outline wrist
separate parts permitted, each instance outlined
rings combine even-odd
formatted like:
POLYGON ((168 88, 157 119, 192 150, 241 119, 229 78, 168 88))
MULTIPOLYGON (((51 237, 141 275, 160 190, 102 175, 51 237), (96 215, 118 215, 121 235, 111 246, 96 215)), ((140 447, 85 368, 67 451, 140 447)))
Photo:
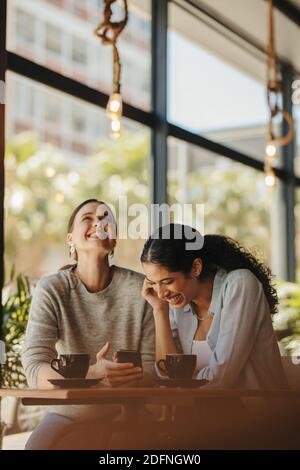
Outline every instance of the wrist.
POLYGON ((168 303, 166 306, 162 306, 154 307, 153 309, 153 313, 154 317, 159 317, 163 316, 164 317, 168 317, 169 312, 169 308, 168 303))

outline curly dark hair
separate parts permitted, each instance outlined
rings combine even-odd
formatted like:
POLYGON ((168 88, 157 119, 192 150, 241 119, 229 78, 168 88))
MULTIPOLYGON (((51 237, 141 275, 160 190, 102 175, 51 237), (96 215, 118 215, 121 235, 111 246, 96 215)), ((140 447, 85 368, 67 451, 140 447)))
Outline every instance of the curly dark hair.
POLYGON ((247 269, 251 271, 261 283, 269 306, 271 315, 277 313, 278 299, 276 290, 272 282, 272 274, 269 268, 265 264, 261 262, 249 251, 232 238, 220 235, 213 235, 211 234, 203 236, 195 229, 186 225, 174 224, 170 224, 161 227, 150 236, 146 242, 140 259, 142 263, 155 263, 167 268, 170 272, 181 272, 186 275, 191 271, 193 262, 196 258, 200 258, 203 263, 203 269, 199 277, 203 279, 215 272, 218 268, 222 268, 229 272, 238 269, 247 269), (200 239, 202 248, 186 249, 187 244, 200 239), (178 238, 178 227, 181 235, 178 238), (168 237, 164 236, 167 231, 168 237))

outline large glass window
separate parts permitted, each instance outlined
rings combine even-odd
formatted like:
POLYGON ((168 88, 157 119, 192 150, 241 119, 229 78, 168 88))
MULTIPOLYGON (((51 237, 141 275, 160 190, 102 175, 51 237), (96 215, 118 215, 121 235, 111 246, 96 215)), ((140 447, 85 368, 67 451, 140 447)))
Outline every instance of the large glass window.
POLYGON ((205 233, 223 234, 232 237, 257 253, 261 259, 271 262, 270 245, 270 195, 265 187, 263 174, 228 159, 173 138, 169 138, 168 143, 169 154, 168 165, 168 194, 169 202, 173 204, 177 202, 182 204, 187 203, 191 204, 194 212, 197 204, 204 204, 204 229, 205 233))
MULTIPOLYGON (((109 94, 112 87, 112 48, 104 45, 94 34, 95 27, 103 20, 103 1, 63 0, 15 0, 8 3, 8 28, 7 45, 9 49, 27 58, 102 91, 109 94)), ((151 43, 150 0, 138 0, 130 3, 128 24, 119 39, 120 54, 122 66, 122 92, 124 100, 136 106, 146 110, 150 110, 151 43)), ((112 7, 114 21, 121 19, 122 8, 117 4, 112 7)))
MULTIPOLYGON (((150 130, 124 118, 124 131, 122 136, 117 142, 107 138, 104 125, 106 121, 105 111, 64 94, 11 73, 7 73, 7 119, 5 173, 5 266, 8 274, 14 264, 17 273, 22 272, 30 276, 38 278, 47 273, 55 271, 68 262, 66 239, 67 222, 74 208, 85 199, 94 198, 105 200, 115 208, 118 225, 123 226, 125 222, 129 225, 131 218, 119 201, 119 197, 126 197, 128 209, 132 203, 149 204, 149 189, 148 172, 150 145, 150 130), (29 95, 40 105, 34 107, 32 113, 24 111, 30 110, 29 95)), ((119 240, 115 255, 115 263, 140 271, 139 256, 145 239, 132 240, 129 235, 119 240)))
MULTIPOLYGON (((168 116, 169 120, 180 126, 249 155, 259 160, 263 160, 268 113, 266 100, 265 83, 258 81, 255 75, 251 75, 235 64, 235 57, 231 57, 231 62, 224 57, 223 49, 218 55, 215 51, 214 42, 221 39, 212 37, 211 41, 205 36, 206 26, 198 19, 173 4, 170 13, 170 27, 168 37, 169 52, 168 79, 169 88, 168 92, 169 102, 168 116)), ((244 51, 244 56, 248 53, 244 51)))

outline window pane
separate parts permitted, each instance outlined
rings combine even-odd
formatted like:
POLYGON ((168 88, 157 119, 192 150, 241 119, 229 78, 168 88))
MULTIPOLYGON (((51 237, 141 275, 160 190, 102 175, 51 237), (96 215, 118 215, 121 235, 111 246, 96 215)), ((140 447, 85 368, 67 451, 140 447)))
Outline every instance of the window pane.
MULTIPOLYGON (((68 252, 66 242, 66 231, 68 219, 74 208, 85 199, 94 198, 101 199, 113 205, 116 211, 118 225, 130 224, 131 218, 119 204, 119 196, 127 197, 128 209, 132 203, 149 204, 149 191, 148 170, 150 147, 150 133, 148 129, 124 118, 124 129, 121 139, 114 141, 106 137, 106 116, 103 110, 14 74, 8 72, 6 92, 7 114, 5 170, 6 185, 5 192, 5 254, 7 275, 15 262, 16 271, 36 277, 55 271, 68 262, 68 252)), ((117 264, 134 269, 140 270, 139 258, 144 241, 127 237, 118 241, 115 258, 117 264)))
MULTIPOLYGON (((234 64, 239 60, 235 57, 231 57, 231 63, 225 59, 224 50, 219 50, 218 56, 215 50, 218 46, 206 39, 206 44, 202 43, 204 23, 178 7, 171 4, 170 27, 168 36, 169 54, 169 102, 168 117, 171 122, 233 148, 260 160, 264 160, 264 152, 268 115, 265 88, 264 84, 234 64)), ((247 57, 246 50, 243 55, 247 57)))
POLYGON ((16 16, 16 30, 18 31, 21 41, 23 41, 26 46, 30 47, 34 43, 35 37, 35 19, 33 15, 27 13, 19 8, 16 8, 15 14, 16 16))
POLYGON ((47 54, 49 52, 55 55, 60 56, 62 51, 62 31, 57 27, 53 25, 47 23, 46 26, 46 41, 45 46, 47 54))
MULTIPOLYGON (((95 27, 102 21, 104 0, 38 0, 15 0, 8 3, 8 35, 7 39, 8 49, 67 76, 71 77, 108 94, 112 92, 112 47, 103 44, 94 34, 95 27)), ((151 29, 150 12, 151 0, 132 0, 129 4, 129 21, 118 40, 122 71, 121 81, 123 100, 146 110, 150 110, 151 44, 151 29)), ((114 22, 123 18, 123 9, 117 4, 112 7, 114 22)))
POLYGON ((85 42, 85 41, 80 40, 79 38, 73 37, 72 50, 72 61, 83 66, 85 66, 87 62, 87 46, 85 42))
POLYGON ((232 237, 247 247, 256 251, 261 258, 270 262, 270 221, 269 212, 270 196, 264 184, 264 174, 257 171, 207 151, 170 137, 168 143, 169 152, 168 175, 168 193, 169 203, 192 204, 194 211, 197 204, 204 204, 204 230, 206 234, 211 233, 222 234, 232 237))

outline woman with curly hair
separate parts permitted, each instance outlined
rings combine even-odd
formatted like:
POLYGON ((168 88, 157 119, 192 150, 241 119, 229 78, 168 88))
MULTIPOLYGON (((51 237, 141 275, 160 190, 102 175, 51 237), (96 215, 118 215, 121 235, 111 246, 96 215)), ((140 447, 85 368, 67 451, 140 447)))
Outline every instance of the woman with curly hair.
POLYGON ((143 296, 153 308, 156 331, 156 360, 164 358, 166 354, 175 354, 179 352, 197 355, 196 379, 204 379, 217 386, 227 388, 268 389, 287 388, 287 382, 282 368, 280 354, 272 326, 271 316, 277 311, 278 300, 269 268, 259 261, 254 256, 235 241, 227 237, 218 235, 206 235, 202 237, 199 232, 189 226, 177 224, 170 224, 160 228, 150 236, 144 246, 141 259, 146 276, 142 292, 143 296))

